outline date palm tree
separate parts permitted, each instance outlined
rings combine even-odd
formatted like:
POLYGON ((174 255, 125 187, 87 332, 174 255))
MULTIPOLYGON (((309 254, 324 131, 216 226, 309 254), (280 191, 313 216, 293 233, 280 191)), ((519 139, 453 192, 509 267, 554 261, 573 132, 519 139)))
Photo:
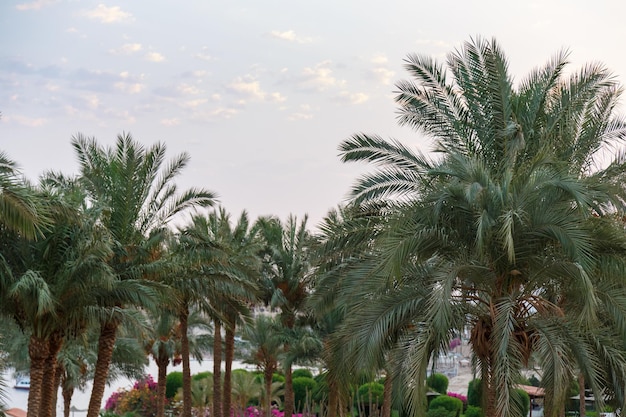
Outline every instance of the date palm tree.
POLYGON ((166 145, 159 143, 147 148, 138 143, 128 134, 118 136, 114 147, 101 147, 96 140, 79 135, 72 139, 72 145, 78 158, 81 182, 87 191, 90 202, 101 211, 99 220, 109 231, 114 241, 113 255, 110 259, 110 264, 115 273, 117 280, 111 291, 103 299, 111 309, 110 317, 102 323, 98 349, 98 356, 89 408, 88 417, 98 417, 117 331, 121 318, 115 312, 126 305, 149 303, 151 293, 144 284, 148 266, 153 263, 161 250, 161 243, 169 222, 178 215, 190 209, 213 205, 216 194, 203 189, 189 189, 179 194, 174 181, 190 160, 185 152, 166 163, 166 145))
MULTIPOLYGON (((290 216, 284 224, 280 219, 269 217, 262 217, 256 222, 264 242, 265 247, 262 253, 265 265, 264 272, 264 292, 265 302, 273 308, 278 308, 280 320, 286 334, 291 333, 297 325, 298 316, 305 312, 305 302, 312 286, 313 272, 311 259, 314 241, 312 236, 307 228, 307 219, 306 215, 299 223, 295 216, 290 216)), ((291 416, 294 411, 294 397, 292 381, 292 370, 291 361, 286 361, 285 366, 285 391, 284 408, 285 416, 291 416)), ((289 356, 289 342, 284 344, 285 354, 289 356)))
POLYGON ((624 229, 612 213, 623 213, 626 155, 621 151, 601 167, 598 158, 626 135, 626 123, 614 113, 620 90, 610 73, 600 65, 591 65, 566 76, 567 55, 562 53, 514 85, 505 57, 496 41, 476 39, 447 56, 447 66, 426 56, 410 55, 404 63, 414 80, 398 82, 399 121, 434 140, 435 155, 427 157, 396 141, 386 141, 376 135, 358 134, 340 144, 343 161, 367 161, 376 165, 378 170, 359 179, 352 190, 354 201, 395 205, 368 269, 351 275, 347 309, 362 316, 345 324, 365 357, 389 350, 402 360, 396 363, 403 372, 414 412, 423 413, 427 364, 447 345, 454 332, 467 326, 471 331, 471 345, 482 379, 486 416, 519 416, 522 406, 513 388, 532 355, 536 355, 544 371, 547 414, 555 416, 564 402, 569 382, 579 368, 596 393, 607 387, 623 401, 626 357, 620 347, 625 334, 624 298, 625 242, 624 229))
POLYGON ((219 415, 220 408, 226 412, 230 408, 230 373, 234 356, 234 343, 235 327, 239 318, 247 315, 247 305, 256 298, 257 284, 261 263, 257 255, 260 249, 255 232, 250 228, 247 213, 243 212, 233 227, 225 209, 221 208, 206 215, 197 215, 193 217, 191 223, 181 230, 180 246, 184 251, 187 261, 193 265, 191 270, 203 287, 203 308, 211 317, 214 323, 214 380, 213 389, 214 411, 219 415), (221 330, 223 323, 226 328, 226 369, 224 381, 224 391, 221 390, 221 330))

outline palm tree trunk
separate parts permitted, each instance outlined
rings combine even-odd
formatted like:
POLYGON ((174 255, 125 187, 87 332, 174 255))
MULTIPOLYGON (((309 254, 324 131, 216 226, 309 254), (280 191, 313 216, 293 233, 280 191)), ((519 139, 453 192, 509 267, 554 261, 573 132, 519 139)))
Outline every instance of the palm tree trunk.
POLYGON ((266 366, 264 370, 265 397, 264 401, 265 411, 265 417, 271 417, 272 386, 273 378, 273 370, 270 366, 266 366))
POLYGON ((294 412, 294 395, 293 388, 292 367, 290 363, 285 370, 285 388, 284 397, 285 401, 284 408, 284 417, 291 417, 294 412))
POLYGON ((329 389, 328 410, 328 417, 337 417, 338 413, 339 401, 339 391, 337 382, 334 379, 334 377, 327 375, 329 389))
POLYGON ((56 391, 58 391, 57 366, 57 356, 62 346, 63 339, 61 335, 55 332, 48 339, 49 348, 47 357, 45 361, 44 376, 42 386, 40 412, 42 417, 53 417, 56 413, 56 391))
POLYGON ((61 382, 63 377, 64 370, 62 365, 57 362, 56 365, 55 378, 53 394, 52 401, 53 406, 52 409, 52 417, 56 417, 57 413, 56 412, 56 405, 58 402, 58 395, 59 387, 61 386, 61 382))
POLYGON ((165 407, 166 386, 167 372, 167 368, 169 364, 169 359, 166 354, 159 356, 156 361, 158 368, 157 395, 157 404, 156 417, 164 417, 165 407))
POLYGON ((64 417, 70 417, 71 405, 71 400, 74 392, 74 388, 66 388, 64 387, 62 391, 63 398, 64 402, 64 417))
POLYGON ((92 391, 88 408, 87 417, 98 417, 100 412, 102 400, 106 384, 109 369, 116 340, 117 330, 120 322, 116 320, 111 320, 103 323, 100 334, 98 345, 98 354, 96 362, 92 391))
POLYGON ((585 399, 586 395, 585 386, 585 380, 584 376, 581 371, 578 376, 579 392, 579 416, 581 417, 585 417, 586 412, 585 399))
POLYGON ((386 372, 386 377, 384 383, 383 401, 381 413, 381 417, 391 417, 392 393, 393 383, 393 379, 392 374, 388 369, 386 372))
POLYGON ((189 341, 187 332, 188 330, 188 320, 189 312, 186 305, 181 311, 179 316, 181 333, 181 351, 183 370, 183 406, 182 417, 192 417, 192 401, 191 384, 190 361, 189 341))
POLYGON ((41 402, 42 390, 45 366, 45 362, 48 356, 49 346, 48 342, 44 339, 31 335, 28 348, 30 363, 30 388, 28 398, 28 402, 27 417, 40 417, 41 413, 41 402))
POLYGON ((234 319, 231 315, 231 321, 226 328, 225 337, 225 365, 223 393, 223 413, 226 417, 230 417, 231 413, 232 391, 232 365, 234 358, 234 354, 235 326, 234 319))
POLYGON ((221 400, 222 396, 221 391, 221 366, 222 352, 221 329, 220 321, 216 320, 214 322, 214 339, 213 360, 214 364, 213 371, 213 408, 212 413, 213 417, 222 417, 222 405, 221 400))

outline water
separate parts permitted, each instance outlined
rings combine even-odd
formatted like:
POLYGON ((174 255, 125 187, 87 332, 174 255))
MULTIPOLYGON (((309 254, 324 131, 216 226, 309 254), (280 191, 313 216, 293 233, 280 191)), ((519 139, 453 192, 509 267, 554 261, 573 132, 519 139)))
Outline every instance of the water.
MULTIPOLYGON (((16 380, 10 372, 2 376, 9 386, 6 391, 7 395, 6 402, 9 408, 20 408, 26 411, 28 402, 28 390, 12 388, 16 380)), ((72 399, 72 417, 80 417, 86 415, 91 393, 91 385, 89 385, 84 392, 76 390, 72 399)), ((120 389, 131 389, 135 381, 123 378, 117 380, 105 389, 101 409, 110 395, 120 389)), ((213 361, 210 359, 200 362, 192 360, 190 366, 192 375, 202 371, 213 371, 213 361)), ((158 368, 152 360, 146 370, 146 374, 151 374, 156 382, 158 368)), ((63 416, 63 398, 59 389, 57 408, 57 416, 63 416)), ((252 366, 236 361, 233 364, 233 369, 244 368, 250 370, 255 369, 252 366)), ((178 371, 182 371, 182 364, 177 366, 168 366, 168 372, 178 371)))

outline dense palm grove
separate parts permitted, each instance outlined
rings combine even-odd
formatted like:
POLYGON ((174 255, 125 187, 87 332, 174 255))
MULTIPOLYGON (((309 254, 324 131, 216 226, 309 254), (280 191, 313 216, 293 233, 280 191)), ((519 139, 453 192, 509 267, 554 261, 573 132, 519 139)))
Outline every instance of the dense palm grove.
POLYGON ((184 154, 168 160, 163 143, 147 147, 125 134, 110 148, 78 135, 71 141, 80 168, 76 177, 49 171, 34 185, 22 178, 17 163, 0 152, 0 335, 1 365, 30 373, 28 416, 54 416, 60 387, 69 416, 72 393, 90 383, 89 417, 99 416, 106 382, 122 375, 140 378, 148 356, 158 365, 156 417, 173 412, 186 417, 198 412, 198 402, 214 417, 228 417, 248 404, 237 395, 252 383, 231 367, 238 353, 260 369, 258 408, 268 417, 277 398, 286 417, 303 410, 295 401, 293 366, 310 363, 320 370, 325 393, 310 411, 332 417, 353 413, 354 386, 380 379, 384 387, 379 416, 427 414, 428 372, 454 339, 467 332, 483 415, 491 417, 524 416, 527 401, 517 388, 527 369, 539 369, 547 416, 563 415, 573 385, 593 391, 598 407, 622 408, 626 399, 626 263, 625 202, 626 156, 620 146, 626 134, 626 124, 615 112, 621 91, 615 79, 599 64, 572 71, 563 52, 516 83, 509 74, 505 57, 496 42, 478 39, 449 54, 445 64, 424 56, 409 55, 404 63, 412 79, 397 83, 398 121, 432 140, 432 154, 420 154, 396 140, 388 141, 374 135, 356 134, 339 145, 343 162, 364 161, 376 168, 355 181, 350 202, 330 212, 314 233, 304 219, 249 218, 245 212, 235 218, 218 205, 218 195, 205 189, 178 190, 175 182, 190 158, 184 154), (193 388, 189 358, 215 357, 212 378, 205 380, 203 402, 193 388), (182 362, 182 388, 175 411, 165 402, 168 365, 182 362), (235 349, 238 335, 249 342, 245 354, 235 349), (273 316, 251 314, 261 307, 275 311, 273 316), (281 371, 285 381, 277 385, 275 373, 281 371))

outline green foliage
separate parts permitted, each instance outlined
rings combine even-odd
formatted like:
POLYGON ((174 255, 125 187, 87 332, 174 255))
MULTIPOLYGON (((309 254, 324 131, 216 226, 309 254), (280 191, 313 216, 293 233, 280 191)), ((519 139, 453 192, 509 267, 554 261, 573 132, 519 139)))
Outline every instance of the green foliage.
POLYGON ((317 403, 324 401, 328 398, 329 392, 329 387, 327 381, 326 374, 325 372, 319 374, 314 377, 314 380, 318 383, 315 389, 312 393, 312 400, 317 403))
POLYGON ((317 386, 317 382, 311 377, 302 376, 293 378, 293 384, 294 399, 296 410, 301 411, 307 403, 307 392, 308 394, 308 400, 310 403, 310 398, 317 386))
POLYGON ((530 378, 528 378, 529 385, 536 387, 539 387, 541 383, 539 379, 533 374, 530 378))
POLYGON ((464 414, 465 417, 484 417, 484 412, 483 414, 482 408, 475 406, 468 406, 467 409, 464 414))
POLYGON ((459 398, 451 397, 446 395, 442 395, 435 398, 430 402, 429 406, 429 410, 434 410, 439 408, 443 408, 450 412, 452 417, 453 416, 459 417, 463 409, 463 403, 459 398))
POLYGON ((482 405, 482 383, 481 379, 474 379, 468 384, 468 388, 467 399, 468 406, 481 407, 482 405))
POLYGON ((285 381, 285 377, 282 375, 278 373, 274 373, 272 377, 272 382, 277 382, 284 383, 285 381))
POLYGON ((182 388, 183 384, 183 376, 182 372, 175 371, 168 374, 166 378, 166 398, 173 398, 176 394, 179 388, 182 388))
POLYGON ((383 402, 384 385, 376 382, 371 382, 361 385, 358 389, 357 394, 355 399, 355 403, 364 405, 375 404, 381 406, 383 402))
POLYGON ((442 407, 440 407, 433 409, 429 409, 426 414, 427 417, 455 417, 455 412, 451 411, 448 410, 442 407))
POLYGON ((426 382, 428 387, 441 394, 446 394, 449 383, 449 381, 446 375, 438 373, 433 373, 427 378, 426 382))
POLYGON ((293 370, 292 375, 293 379, 301 377, 313 378, 313 374, 312 373, 309 369, 303 368, 299 369, 297 369, 293 370))
POLYGON ((518 401, 521 405, 522 409, 522 416, 527 416, 530 408, 530 397, 528 393, 524 390, 519 388, 514 390, 515 394, 513 398, 514 398, 514 401, 518 401))
POLYGON ((192 376, 192 380, 199 380, 208 378, 212 378, 213 374, 212 372, 208 371, 204 371, 195 374, 192 376))

